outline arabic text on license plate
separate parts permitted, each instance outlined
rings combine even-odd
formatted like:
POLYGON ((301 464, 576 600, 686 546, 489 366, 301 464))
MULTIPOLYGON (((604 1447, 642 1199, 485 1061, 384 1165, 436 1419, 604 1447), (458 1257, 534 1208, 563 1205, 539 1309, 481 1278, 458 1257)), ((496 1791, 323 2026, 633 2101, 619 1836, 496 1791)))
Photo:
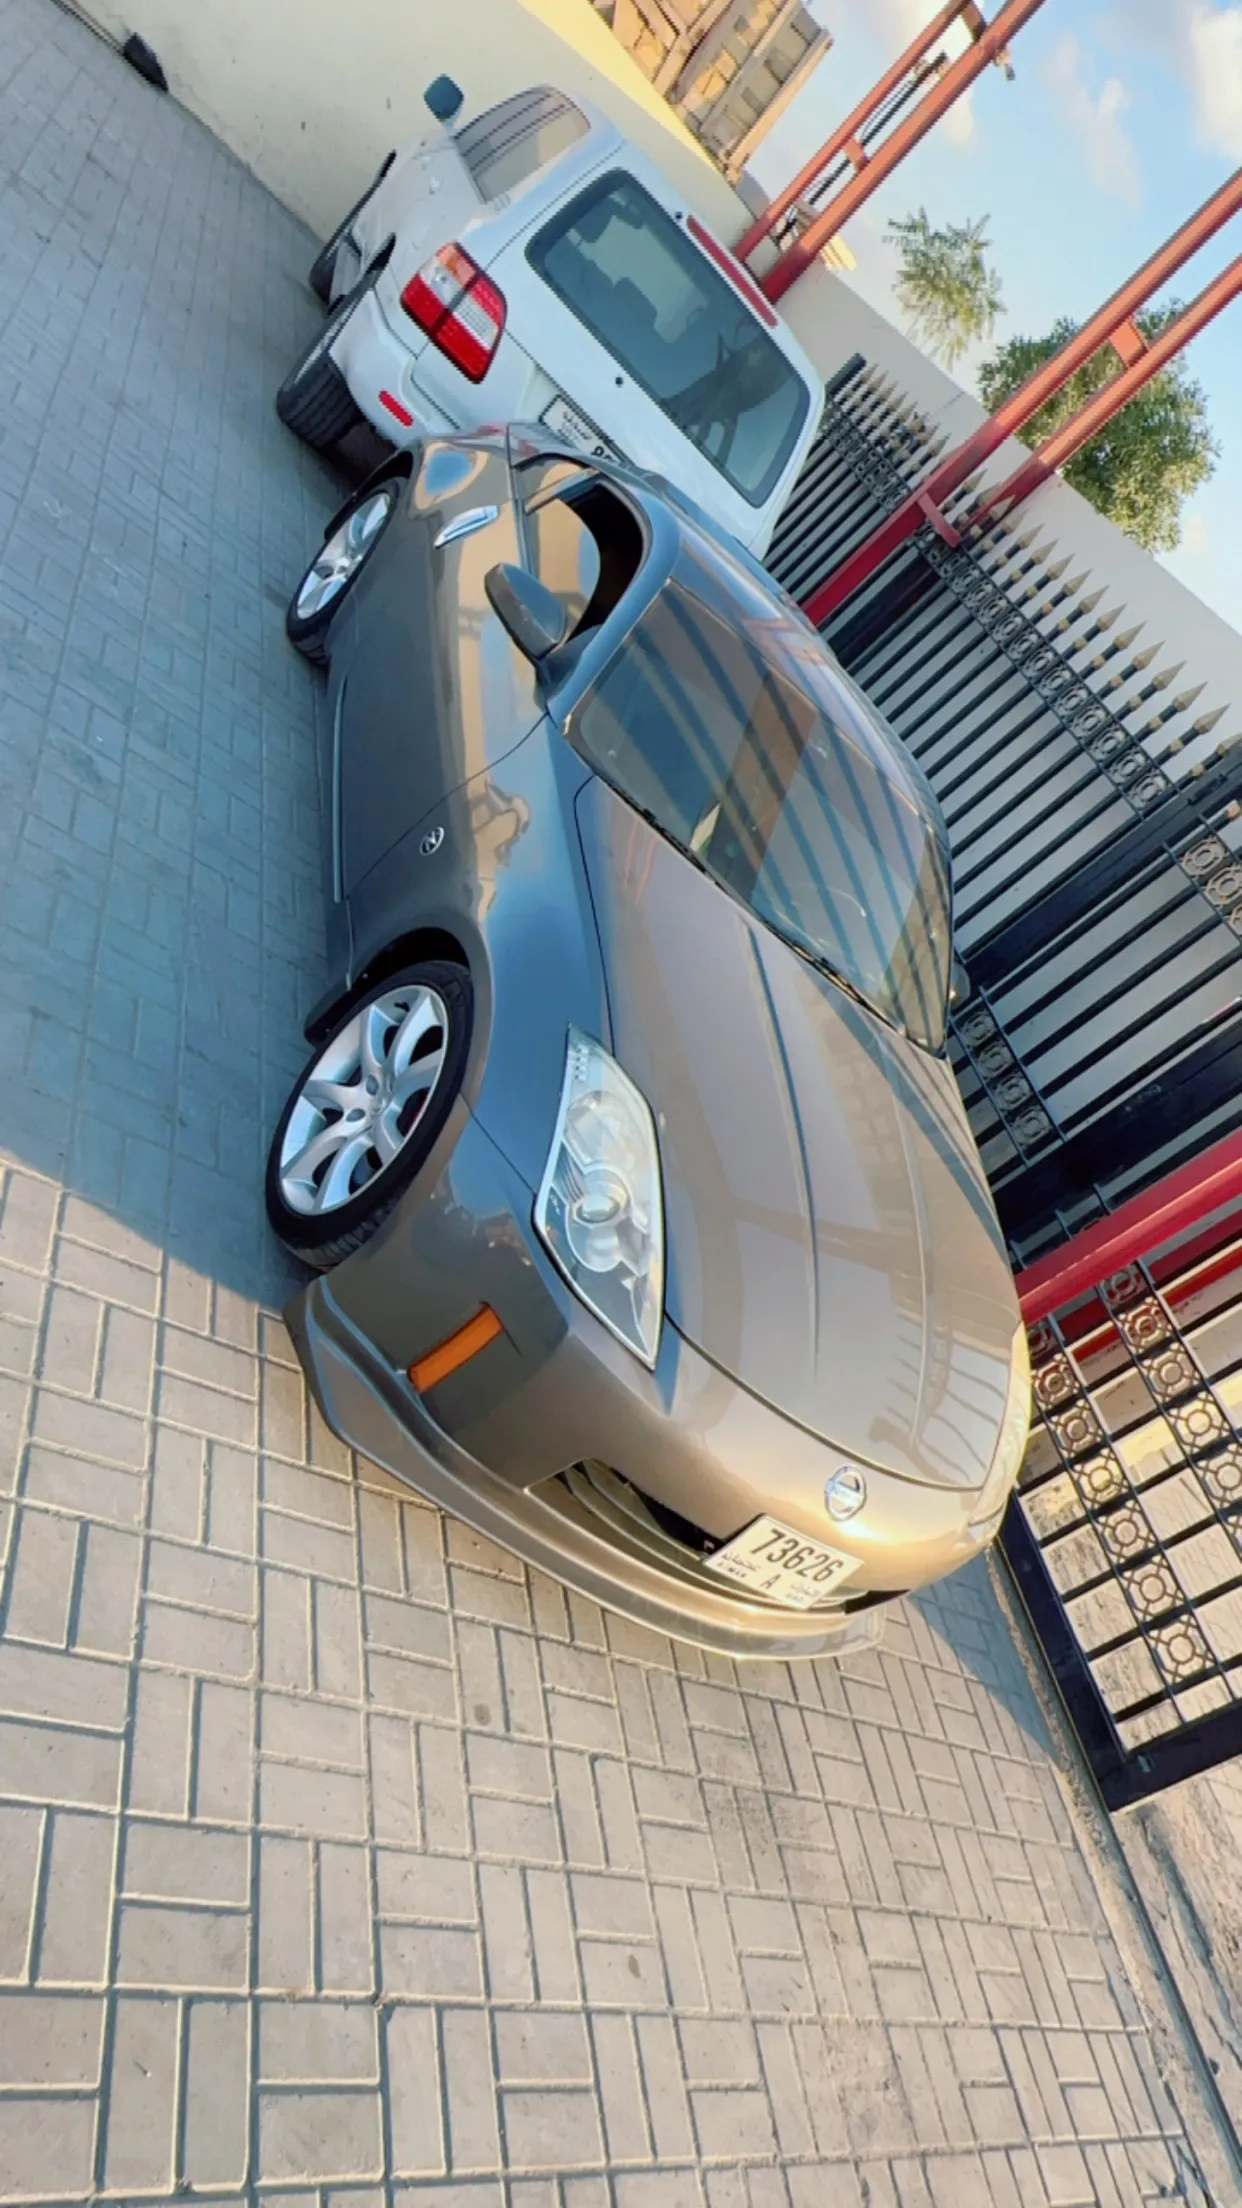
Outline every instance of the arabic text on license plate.
POLYGON ((590 421, 562 398, 556 398, 545 409, 541 418, 554 432, 592 457, 615 457, 615 448, 598 432, 590 421))
POLYGON ((857 1569, 859 1560, 800 1534, 771 1517, 762 1516, 704 1560, 707 1569, 788 1607, 806 1610, 821 1602, 857 1569))

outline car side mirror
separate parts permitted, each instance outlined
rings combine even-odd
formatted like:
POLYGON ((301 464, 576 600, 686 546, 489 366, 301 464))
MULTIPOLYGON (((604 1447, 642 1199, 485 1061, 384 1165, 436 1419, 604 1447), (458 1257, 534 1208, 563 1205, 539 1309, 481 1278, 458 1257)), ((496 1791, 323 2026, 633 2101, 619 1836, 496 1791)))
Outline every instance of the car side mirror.
POLYGON ((531 573, 516 564, 500 563, 485 575, 485 589, 489 602, 518 649, 536 666, 547 659, 565 639, 568 623, 563 603, 531 573))
POLYGON ((433 117, 446 126, 451 124, 459 113, 464 103, 464 93, 452 78, 446 75, 440 75, 425 89, 424 100, 433 117))
POLYGON ((954 954, 952 961, 949 995, 950 1006, 955 1010, 959 1009, 969 1001, 972 991, 972 987, 967 969, 960 957, 954 954))

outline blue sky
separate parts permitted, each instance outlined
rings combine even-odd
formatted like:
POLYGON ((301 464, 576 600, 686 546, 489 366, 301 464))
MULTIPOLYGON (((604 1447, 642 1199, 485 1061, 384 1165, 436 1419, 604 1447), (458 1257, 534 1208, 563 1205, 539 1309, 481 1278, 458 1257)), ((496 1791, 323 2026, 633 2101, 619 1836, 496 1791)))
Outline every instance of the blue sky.
MULTIPOLYGON (((1094 8, 1076 0, 1048 0, 1013 43, 1014 83, 992 68, 904 161, 844 233, 859 263, 850 281, 897 321, 890 288, 894 259, 883 234, 886 222, 923 204, 934 223, 989 216, 993 262, 1001 276, 1007 309, 995 337, 1042 334, 1061 313, 1083 320, 1242 162, 1242 4, 1237 0, 1118 0, 1094 8)), ((1242 299, 1237 299, 1188 348, 1191 371, 1204 387, 1221 452, 1213 479, 1183 513, 1183 545, 1165 563, 1217 612, 1242 629, 1242 299)), ((814 78, 762 147, 753 166, 769 191, 791 174, 937 8, 935 0, 809 0, 836 41, 814 78)), ((1242 249, 1242 216, 1237 216, 1183 271, 1171 289, 1187 299, 1242 249)), ((945 42, 955 54, 966 40, 954 31, 945 42)), ((985 13, 994 18, 1001 0, 986 0, 985 13)), ((971 382, 969 360, 956 373, 971 382)))

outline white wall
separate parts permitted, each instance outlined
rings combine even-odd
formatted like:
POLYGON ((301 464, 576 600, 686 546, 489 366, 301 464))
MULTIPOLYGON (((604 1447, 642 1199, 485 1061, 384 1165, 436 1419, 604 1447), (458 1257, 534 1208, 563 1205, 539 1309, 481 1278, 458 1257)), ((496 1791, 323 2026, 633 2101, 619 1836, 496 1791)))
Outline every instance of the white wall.
POLYGON ((696 210, 726 241, 738 236, 748 218, 741 203, 586 0, 295 0, 73 0, 111 36, 139 32, 160 56, 174 95, 207 123, 274 192, 321 236, 336 225, 389 148, 429 126, 422 90, 441 71, 454 77, 466 94, 466 117, 519 89, 544 81, 594 99, 662 168, 696 210))

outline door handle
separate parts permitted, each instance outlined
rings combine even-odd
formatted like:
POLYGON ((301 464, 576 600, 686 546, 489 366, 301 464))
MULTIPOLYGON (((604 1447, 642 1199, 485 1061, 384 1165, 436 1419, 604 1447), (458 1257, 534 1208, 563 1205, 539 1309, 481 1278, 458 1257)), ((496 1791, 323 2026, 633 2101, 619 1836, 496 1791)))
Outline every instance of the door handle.
POLYGON ((438 549, 494 523, 499 517, 498 505, 484 505, 464 512, 448 522, 442 527, 433 541, 433 548, 438 549))

